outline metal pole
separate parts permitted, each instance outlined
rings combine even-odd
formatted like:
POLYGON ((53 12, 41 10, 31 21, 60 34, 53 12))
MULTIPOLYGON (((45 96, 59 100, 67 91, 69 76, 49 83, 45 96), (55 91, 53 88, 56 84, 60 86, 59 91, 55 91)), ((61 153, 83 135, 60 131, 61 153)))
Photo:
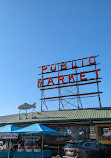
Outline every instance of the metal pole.
POLYGON ((19 111, 19 121, 21 119, 20 114, 20 108, 19 111))
MULTIPOLYGON (((43 100, 41 100, 41 113, 43 110, 43 100)), ((41 99, 42 99, 44 91, 43 89, 41 92, 41 99)), ((43 78, 43 73, 42 75, 42 80, 43 78)))
POLYGON ((58 156, 59 154, 59 133, 58 135, 58 156))
MULTIPOLYGON (((98 96, 99 104, 101 110, 101 101, 99 92, 99 88, 98 79, 97 80, 97 84, 98 96)), ((95 71, 96 69, 96 63, 95 65, 95 71)), ((94 60, 95 62, 95 57, 94 60)))
MULTIPOLYGON (((78 85, 76 86, 77 92, 77 98, 78 110, 79 108, 79 97, 78 99, 79 90, 78 85)), ((78 81, 78 75, 77 75, 76 76, 76 85, 78 81)), ((75 67, 76 74, 77 74, 77 70, 75 67)), ((75 66, 76 66, 76 60, 75 62, 75 66)))
POLYGON ((42 135, 42 158, 43 158, 43 133, 42 135))
MULTIPOLYGON (((59 85, 58 86, 58 90, 59 102, 59 111, 61 109, 60 106, 60 94, 61 96, 59 85)), ((58 77, 59 75, 59 63, 58 65, 58 77)))

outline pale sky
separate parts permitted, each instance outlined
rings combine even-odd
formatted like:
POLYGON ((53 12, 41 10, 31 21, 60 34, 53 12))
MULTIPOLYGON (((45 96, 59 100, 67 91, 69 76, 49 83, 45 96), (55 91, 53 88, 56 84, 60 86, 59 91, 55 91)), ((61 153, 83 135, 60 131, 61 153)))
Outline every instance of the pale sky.
MULTIPOLYGON (((14 114, 19 112, 17 108, 20 105, 26 102, 32 104, 36 102, 37 106, 36 110, 40 111, 41 102, 40 101, 41 94, 37 86, 38 73, 40 73, 39 66, 46 65, 54 63, 58 63, 62 61, 67 61, 80 58, 87 57, 94 55, 99 55, 98 60, 101 63, 98 68, 102 71, 98 74, 102 77, 102 81, 100 84, 100 90, 104 92, 101 95, 102 106, 105 107, 105 106, 110 107, 111 105, 110 96, 111 80, 111 72, 110 68, 111 60, 111 1, 109 0, 15 0, 0 0, 0 67, 1 76, 0 79, 0 107, 1 105, 0 115, 5 115, 14 114)), ((99 106, 95 103, 94 107, 99 106)), ((55 108, 52 104, 52 111, 54 107, 55 108)), ((90 107, 90 101, 88 107, 90 107)), ((86 107, 85 105, 82 107, 86 107)))

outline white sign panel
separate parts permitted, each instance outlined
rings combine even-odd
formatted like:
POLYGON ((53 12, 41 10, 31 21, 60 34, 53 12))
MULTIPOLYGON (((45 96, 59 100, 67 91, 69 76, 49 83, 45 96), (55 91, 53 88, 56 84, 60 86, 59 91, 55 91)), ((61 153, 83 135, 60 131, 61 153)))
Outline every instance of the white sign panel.
POLYGON ((90 126, 90 139, 96 139, 96 135, 94 126, 90 126))
POLYGON ((17 139, 18 138, 18 134, 14 133, 8 133, 6 134, 0 134, 0 139, 17 139))
POLYGON ((27 141, 39 141, 39 140, 41 136, 36 134, 29 134, 25 135, 22 135, 22 140, 27 141))

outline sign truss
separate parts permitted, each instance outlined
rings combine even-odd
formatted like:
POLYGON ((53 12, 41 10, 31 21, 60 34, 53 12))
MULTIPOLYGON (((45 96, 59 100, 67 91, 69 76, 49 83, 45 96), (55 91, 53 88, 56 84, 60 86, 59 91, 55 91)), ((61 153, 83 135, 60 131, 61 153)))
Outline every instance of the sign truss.
POLYGON ((101 109, 101 101, 100 97, 101 91, 99 91, 99 82, 100 84, 102 78, 99 77, 99 71, 102 69, 97 69, 97 66, 101 63, 97 62, 97 58, 99 55, 95 56, 92 56, 85 58, 58 63, 47 65, 46 65, 39 67, 41 69, 41 73, 37 75, 41 76, 39 80, 38 78, 37 85, 39 89, 40 87, 41 95, 41 111, 48 110, 50 110, 50 106, 53 110, 54 106, 58 107, 57 110, 74 109, 80 109, 84 108, 84 104, 82 100, 84 98, 98 97, 99 102, 99 106, 101 109), (54 102, 56 102, 55 106, 54 103, 54 102), (49 102, 51 102, 51 106, 50 104, 49 102))

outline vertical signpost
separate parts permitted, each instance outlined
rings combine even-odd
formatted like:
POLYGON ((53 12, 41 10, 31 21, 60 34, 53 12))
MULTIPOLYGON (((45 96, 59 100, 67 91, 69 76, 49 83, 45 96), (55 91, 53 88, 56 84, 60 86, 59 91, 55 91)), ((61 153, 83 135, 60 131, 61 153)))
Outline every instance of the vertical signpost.
MULTIPOLYGON (((38 88, 40 88, 41 94, 41 111, 45 110, 49 110, 49 104, 46 103, 49 101, 58 101, 58 110, 64 110, 66 105, 69 108, 71 106, 74 108, 80 109, 84 107, 82 103, 82 98, 94 97, 98 96, 99 104, 100 109, 101 105, 100 94, 103 93, 99 91, 99 82, 100 84, 102 78, 99 77, 99 71, 102 70, 97 68, 97 66, 101 63, 98 63, 96 59, 97 59, 98 55, 96 56, 92 56, 84 58, 63 62, 48 65, 44 65, 38 68, 42 69, 41 70, 41 73, 37 75, 42 76, 38 79, 37 84, 38 88), (90 88, 91 85, 93 85, 93 88, 90 88), (87 92, 86 90, 85 86, 87 86, 87 92), (94 89, 95 85, 97 87, 94 89)), ((52 105, 53 107, 53 102, 52 105)), ((57 108, 57 103, 56 106, 57 108)))

